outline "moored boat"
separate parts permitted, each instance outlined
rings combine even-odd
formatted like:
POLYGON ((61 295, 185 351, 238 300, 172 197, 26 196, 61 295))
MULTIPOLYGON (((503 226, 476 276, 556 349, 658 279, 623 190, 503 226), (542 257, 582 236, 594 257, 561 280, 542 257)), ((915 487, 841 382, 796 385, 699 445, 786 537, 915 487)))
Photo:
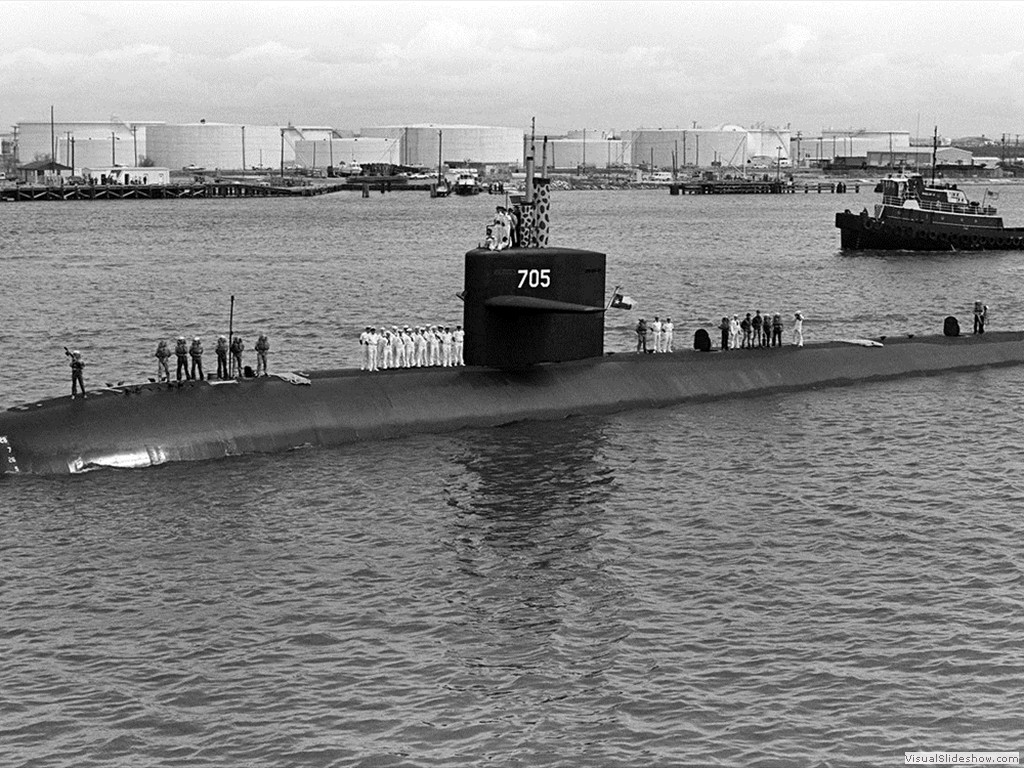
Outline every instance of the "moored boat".
POLYGON ((866 208, 856 215, 848 209, 836 215, 836 226, 841 232, 841 248, 851 250, 978 251, 983 250, 1024 250, 1024 227, 1006 228, 995 207, 985 204, 990 194, 986 191, 983 202, 970 201, 965 194, 954 185, 926 183, 920 174, 883 179, 875 190, 882 193, 882 202, 876 205, 872 215, 866 208))

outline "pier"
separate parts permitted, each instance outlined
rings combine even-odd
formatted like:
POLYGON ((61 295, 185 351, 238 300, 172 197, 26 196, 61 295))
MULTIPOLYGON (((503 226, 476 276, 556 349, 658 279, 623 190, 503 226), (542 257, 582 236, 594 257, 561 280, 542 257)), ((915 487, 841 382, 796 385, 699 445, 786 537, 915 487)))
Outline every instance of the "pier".
MULTIPOLYGON (((736 179, 728 180, 694 181, 668 184, 670 195, 727 194, 794 194, 801 190, 806 194, 813 190, 819 194, 826 192, 838 194, 847 192, 850 186, 843 182, 821 182, 800 184, 790 181, 753 181, 736 179)), ((860 183, 852 184, 854 193, 859 193, 860 183)))
POLYGON ((371 191, 388 192, 402 190, 428 191, 430 185, 406 183, 405 178, 369 177, 357 177, 352 179, 330 183, 291 185, 278 185, 265 181, 260 183, 238 182, 221 182, 151 185, 102 185, 80 184, 58 185, 12 185, 0 187, 0 202, 39 201, 128 200, 192 199, 275 197, 312 197, 343 191, 362 191, 364 198, 371 191))

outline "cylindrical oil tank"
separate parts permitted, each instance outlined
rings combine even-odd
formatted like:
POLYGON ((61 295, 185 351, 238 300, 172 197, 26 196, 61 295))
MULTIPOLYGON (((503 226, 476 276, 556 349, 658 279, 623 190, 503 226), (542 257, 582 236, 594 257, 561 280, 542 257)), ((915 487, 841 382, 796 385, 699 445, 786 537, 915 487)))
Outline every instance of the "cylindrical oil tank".
POLYGON ((265 126, 200 122, 189 124, 172 124, 149 126, 147 133, 148 158, 158 166, 167 167, 173 170, 191 167, 234 170, 259 166, 276 167, 280 164, 282 148, 282 130, 285 130, 284 163, 294 163, 294 133, 277 126, 265 126))
POLYGON ((295 142, 295 163, 303 168, 326 168, 330 166, 373 164, 400 164, 400 148, 398 139, 371 137, 355 137, 317 140, 300 140, 295 142))
POLYGON ((450 125, 421 124, 405 126, 383 126, 365 127, 360 131, 363 137, 380 137, 398 140, 400 149, 400 164, 414 166, 437 167, 439 143, 441 148, 441 161, 447 163, 490 163, 516 165, 522 164, 522 145, 524 132, 522 128, 466 125, 450 125))

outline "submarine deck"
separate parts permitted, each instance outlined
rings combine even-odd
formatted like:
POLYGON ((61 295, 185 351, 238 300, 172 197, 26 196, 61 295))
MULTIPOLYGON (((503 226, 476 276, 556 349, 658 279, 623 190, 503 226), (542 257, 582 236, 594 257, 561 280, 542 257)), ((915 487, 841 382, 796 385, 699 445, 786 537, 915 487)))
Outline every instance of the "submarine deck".
POLYGON ((103 466, 136 467, 257 452, 281 451, 304 445, 322 446, 532 420, 546 420, 719 399, 757 393, 781 392, 1024 363, 1024 332, 988 332, 982 335, 887 338, 878 348, 838 342, 706 353, 685 350, 671 354, 616 353, 573 362, 540 364, 517 371, 474 367, 393 369, 372 373, 355 369, 320 370, 299 373, 311 383, 304 387, 274 376, 225 383, 135 384, 91 391, 87 400, 60 397, 0 411, 0 472, 72 473, 103 466))

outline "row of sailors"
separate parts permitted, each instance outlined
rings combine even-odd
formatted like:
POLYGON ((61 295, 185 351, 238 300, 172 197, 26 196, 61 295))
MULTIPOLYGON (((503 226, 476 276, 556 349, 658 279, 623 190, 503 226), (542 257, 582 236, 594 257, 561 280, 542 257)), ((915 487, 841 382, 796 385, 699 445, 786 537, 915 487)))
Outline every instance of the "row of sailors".
POLYGON ((401 329, 396 326, 389 330, 367 326, 358 339, 362 348, 361 370, 374 371, 392 368, 401 368, 439 366, 448 367, 465 365, 463 358, 464 332, 461 326, 456 326, 454 330, 446 326, 435 326, 411 328, 407 326, 401 329))
MULTIPOLYGON (((194 337, 190 345, 183 336, 178 336, 173 354, 177 357, 176 381, 181 382, 183 377, 187 380, 204 380, 202 361, 204 350, 200 337, 194 337)), ((218 363, 217 378, 222 380, 243 375, 242 354, 245 348, 243 338, 234 335, 230 343, 225 335, 220 335, 217 340, 216 353, 218 363), (229 352, 233 371, 229 373, 229 352)), ((168 361, 172 354, 166 340, 160 340, 154 355, 158 362, 158 380, 170 382, 170 373, 168 361)), ((257 365, 256 376, 267 376, 267 355, 270 349, 268 337, 264 334, 260 334, 254 347, 257 354, 257 365)))

